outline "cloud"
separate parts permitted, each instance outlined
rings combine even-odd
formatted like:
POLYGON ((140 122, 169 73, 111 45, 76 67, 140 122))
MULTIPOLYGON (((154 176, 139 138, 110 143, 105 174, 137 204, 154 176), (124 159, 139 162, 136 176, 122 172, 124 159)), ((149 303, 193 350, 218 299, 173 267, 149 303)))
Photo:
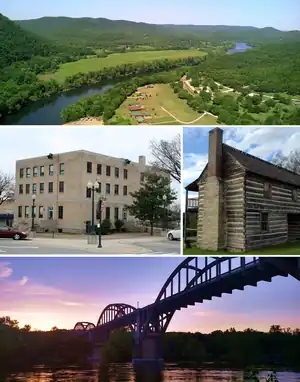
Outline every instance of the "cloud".
POLYGON ((13 269, 7 266, 8 265, 10 264, 7 262, 3 262, 1 263, 0 261, 0 278, 7 278, 11 276, 13 272, 13 269))
POLYGON ((28 279, 29 280, 27 276, 23 276, 23 277, 19 282, 20 285, 23 286, 27 283, 28 279))

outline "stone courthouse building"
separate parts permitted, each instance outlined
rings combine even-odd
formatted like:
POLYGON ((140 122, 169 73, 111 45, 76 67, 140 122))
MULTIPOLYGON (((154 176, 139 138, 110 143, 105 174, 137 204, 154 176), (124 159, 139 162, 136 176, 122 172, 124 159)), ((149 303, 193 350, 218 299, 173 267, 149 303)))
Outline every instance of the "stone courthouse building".
POLYGON ((219 127, 209 131, 209 142, 208 163, 198 178, 186 187, 186 199, 189 191, 198 192, 197 241, 197 246, 204 249, 213 250, 244 251, 278 244, 300 240, 300 175, 246 153, 223 143, 223 132, 219 127))

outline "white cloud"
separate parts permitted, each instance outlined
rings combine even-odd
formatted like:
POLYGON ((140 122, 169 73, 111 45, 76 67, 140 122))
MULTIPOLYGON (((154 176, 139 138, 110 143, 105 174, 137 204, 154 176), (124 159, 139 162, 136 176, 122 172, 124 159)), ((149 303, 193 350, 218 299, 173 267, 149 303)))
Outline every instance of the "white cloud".
POLYGON ((23 286, 27 283, 28 279, 29 280, 27 276, 23 276, 23 277, 19 282, 20 285, 23 286))
POLYGON ((2 262, 1 264, 0 262, 0 278, 7 278, 11 276, 13 272, 13 269, 7 266, 10 264, 6 262, 2 262))

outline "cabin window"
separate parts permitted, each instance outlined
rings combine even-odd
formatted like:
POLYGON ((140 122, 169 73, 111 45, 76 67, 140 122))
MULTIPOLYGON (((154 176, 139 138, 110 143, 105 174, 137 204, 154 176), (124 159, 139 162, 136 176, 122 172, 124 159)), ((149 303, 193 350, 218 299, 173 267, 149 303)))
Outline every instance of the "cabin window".
POLYGON ((269 214, 264 212, 262 212, 261 215, 261 231, 263 232, 267 232, 269 229, 269 214))
POLYGON ((272 196, 272 185, 269 183, 265 183, 264 186, 264 197, 267 198, 271 198, 272 196))
POLYGON ((298 197, 298 194, 297 189, 294 189, 292 192, 292 197, 293 201, 297 201, 298 197))

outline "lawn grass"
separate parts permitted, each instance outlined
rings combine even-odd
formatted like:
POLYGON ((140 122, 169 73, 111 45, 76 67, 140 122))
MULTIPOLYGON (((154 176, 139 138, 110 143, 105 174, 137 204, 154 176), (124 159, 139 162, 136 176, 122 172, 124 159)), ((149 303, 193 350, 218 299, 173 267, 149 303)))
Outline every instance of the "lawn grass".
POLYGON ((94 57, 92 58, 82 59, 78 61, 62 64, 58 70, 54 73, 44 74, 39 76, 40 79, 47 80, 52 78, 61 83, 65 80, 66 77, 76 74, 80 72, 85 73, 92 71, 98 71, 106 67, 112 67, 120 65, 140 62, 145 61, 153 61, 161 59, 175 59, 184 58, 192 56, 203 56, 207 54, 206 52, 195 50, 163 50, 161 51, 145 51, 111 54, 107 57, 101 58, 94 57))
MULTIPOLYGON (((199 118, 201 115, 188 106, 185 100, 180 99, 173 91, 169 85, 165 84, 157 84, 152 88, 140 88, 139 91, 145 95, 147 95, 144 100, 139 102, 139 103, 145 107, 144 111, 150 112, 152 117, 151 119, 145 121, 146 124, 153 125, 176 125, 187 124, 199 118), (166 110, 179 120, 175 119, 164 110, 166 110)), ((129 97, 116 111, 116 116, 130 117, 130 113, 128 109, 129 104, 135 102, 137 98, 129 97)), ((192 125, 216 124, 216 119, 209 115, 207 115, 202 118, 192 123, 192 125)), ((132 119, 133 124, 137 124, 136 120, 132 119)))
POLYGON ((276 245, 276 246, 259 249, 242 252, 238 252, 216 251, 210 251, 199 248, 194 246, 188 249, 183 248, 183 254, 187 256, 204 255, 202 256, 213 255, 222 255, 226 256, 231 255, 235 256, 236 255, 241 255, 245 256, 250 255, 300 255, 300 243, 286 243, 284 244, 276 245))

